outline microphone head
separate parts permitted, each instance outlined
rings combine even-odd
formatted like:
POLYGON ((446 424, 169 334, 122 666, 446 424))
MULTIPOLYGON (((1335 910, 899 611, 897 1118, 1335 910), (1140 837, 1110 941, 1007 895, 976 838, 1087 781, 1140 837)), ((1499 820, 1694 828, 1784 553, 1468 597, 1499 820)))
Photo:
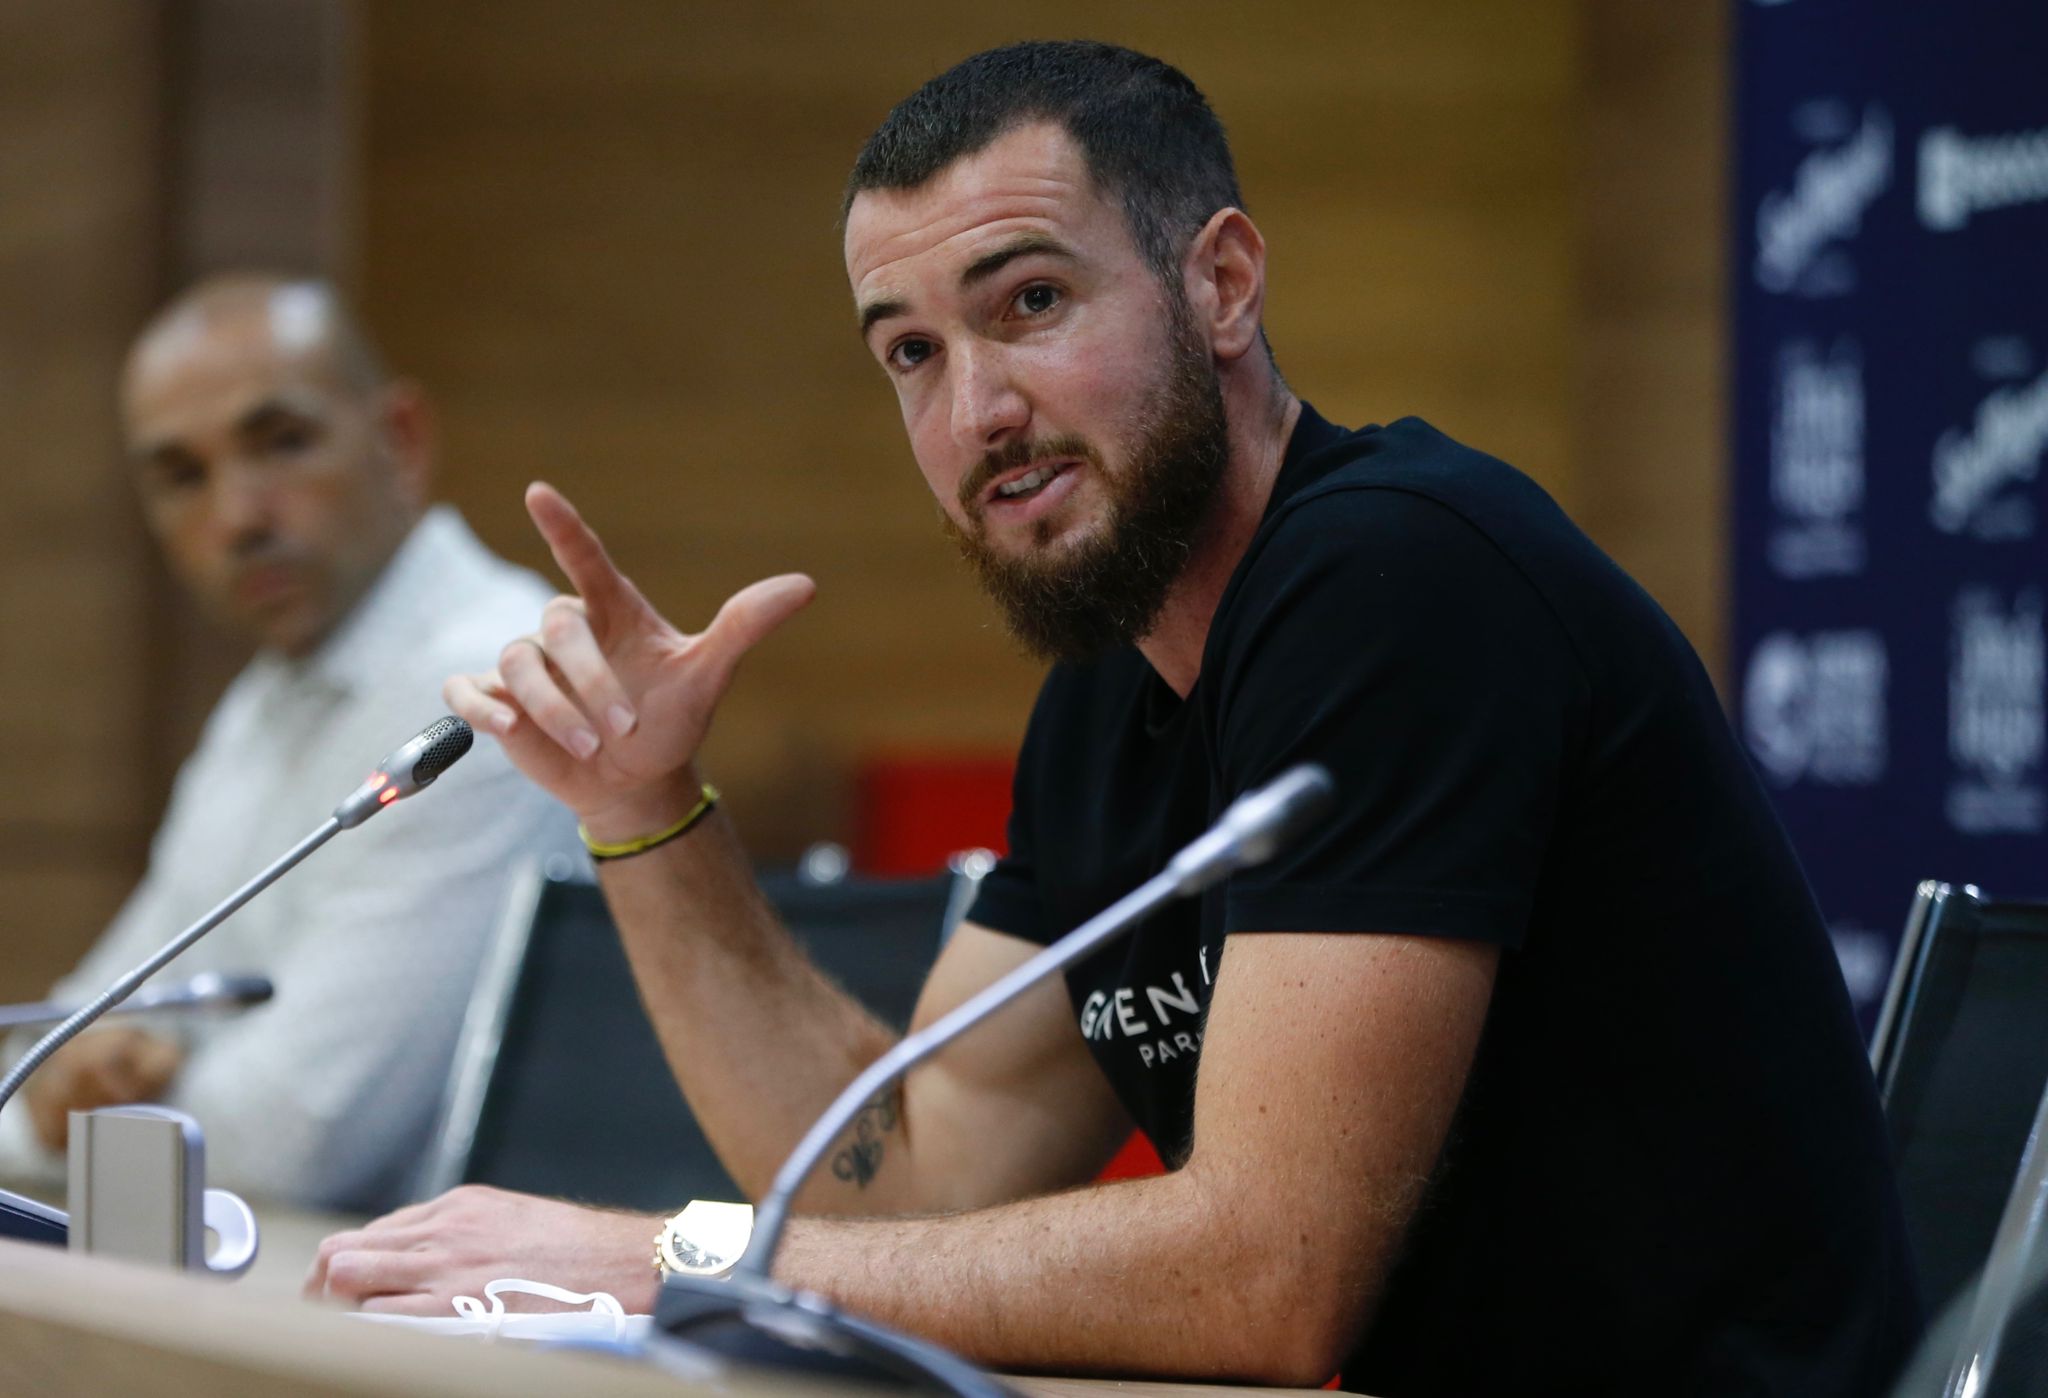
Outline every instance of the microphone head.
POLYGON ((385 757, 368 779, 336 808, 334 814, 343 829, 354 828, 380 808, 424 789, 471 749, 475 738, 471 726, 460 717, 443 716, 385 757))
POLYGON ((1194 894, 1236 871, 1264 862, 1326 813, 1333 803, 1335 784, 1327 770, 1315 764, 1302 764, 1286 771, 1266 785, 1242 794, 1224 811, 1210 829, 1175 855, 1167 868, 1181 894, 1194 894))
POLYGON ((196 974, 187 981, 181 991, 172 990, 173 997, 206 1007, 244 1008, 269 1002, 274 996, 274 984, 268 977, 251 974, 231 975, 210 971, 196 974))
POLYGON ((409 776, 415 787, 429 784, 470 750, 474 742, 473 728, 464 720, 455 716, 445 716, 432 724, 400 751, 408 753, 418 752, 409 776))
POLYGON ((1229 815, 1240 819, 1241 866, 1263 862, 1326 814, 1334 802, 1335 784, 1327 769, 1316 764, 1302 764, 1288 770, 1265 786, 1241 797, 1229 815))

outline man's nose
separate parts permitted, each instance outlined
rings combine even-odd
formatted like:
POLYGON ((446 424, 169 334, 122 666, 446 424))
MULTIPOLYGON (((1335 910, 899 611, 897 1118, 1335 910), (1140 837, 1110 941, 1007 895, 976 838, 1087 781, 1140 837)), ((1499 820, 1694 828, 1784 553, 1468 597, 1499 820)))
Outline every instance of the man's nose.
POLYGON ((1031 406, 998 354, 984 350, 955 350, 952 357, 952 432, 958 446, 979 454, 998 446, 1007 436, 1023 430, 1030 420, 1031 406))
POLYGON ((214 511, 217 528, 232 543, 265 536, 270 532, 274 500, 268 472, 244 463, 229 463, 216 474, 214 511))

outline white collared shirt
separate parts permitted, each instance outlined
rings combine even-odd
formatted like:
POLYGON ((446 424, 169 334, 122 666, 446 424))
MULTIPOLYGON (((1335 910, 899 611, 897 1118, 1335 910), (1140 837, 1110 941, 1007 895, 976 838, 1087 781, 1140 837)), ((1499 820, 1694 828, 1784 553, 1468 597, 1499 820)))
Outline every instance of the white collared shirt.
MULTIPOLYGON (((201 1123, 209 1183, 315 1207, 373 1210, 401 1200, 432 1123, 481 956, 513 867, 525 856, 578 851, 572 817, 512 767, 497 743, 483 738, 430 789, 334 839, 157 975, 163 984, 203 971, 264 974, 276 983, 272 1002, 229 1018, 189 1017, 152 1026, 185 1040, 188 1057, 165 1102, 201 1123)), ((54 997, 80 1003, 143 960, 320 823, 386 753, 445 711, 439 688, 450 673, 489 669, 505 641, 535 629, 551 589, 537 576, 490 555, 451 507, 424 515, 367 594, 315 653, 300 661, 262 652, 231 682, 178 776, 143 879, 103 937, 54 997)), ((0 1114, 0 1170, 61 1179, 63 1162, 39 1147, 19 1099, 0 1114)))

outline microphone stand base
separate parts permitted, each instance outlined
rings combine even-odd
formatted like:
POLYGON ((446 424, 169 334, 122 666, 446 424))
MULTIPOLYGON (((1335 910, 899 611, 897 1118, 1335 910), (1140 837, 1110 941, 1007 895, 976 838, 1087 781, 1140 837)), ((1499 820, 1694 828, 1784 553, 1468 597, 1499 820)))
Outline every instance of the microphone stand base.
POLYGON ((63 1211, 11 1192, 0 1189, 0 1237, 12 1241, 65 1247, 68 1243, 69 1227, 68 1215, 63 1211))
POLYGON ((951 1398, 1022 1398, 1018 1391, 967 1361, 935 1345, 839 1310, 823 1297, 791 1290, 772 1281, 738 1274, 716 1279, 673 1273, 665 1279, 655 1313, 651 1345, 672 1345, 737 1366, 853 1381, 909 1393, 947 1395, 951 1398))

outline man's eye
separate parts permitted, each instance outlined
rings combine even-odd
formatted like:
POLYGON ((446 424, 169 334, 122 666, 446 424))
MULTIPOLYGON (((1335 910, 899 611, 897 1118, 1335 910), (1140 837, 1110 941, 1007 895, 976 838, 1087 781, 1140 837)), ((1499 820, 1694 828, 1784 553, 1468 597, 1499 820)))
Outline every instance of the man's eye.
POLYGON ((318 438, 317 432, 308 425, 284 425, 272 429, 263 437, 261 445, 265 455, 297 455, 311 447, 318 438))
POLYGON ((892 366, 900 370, 912 368, 928 359, 934 351, 934 347, 930 341, 918 338, 910 338, 897 343, 889 350, 889 360, 892 366))
POLYGON ((1051 310, 1061 299, 1060 292, 1054 287, 1043 283, 1026 286, 1016 296, 1015 305, 1026 314, 1036 316, 1051 310))

